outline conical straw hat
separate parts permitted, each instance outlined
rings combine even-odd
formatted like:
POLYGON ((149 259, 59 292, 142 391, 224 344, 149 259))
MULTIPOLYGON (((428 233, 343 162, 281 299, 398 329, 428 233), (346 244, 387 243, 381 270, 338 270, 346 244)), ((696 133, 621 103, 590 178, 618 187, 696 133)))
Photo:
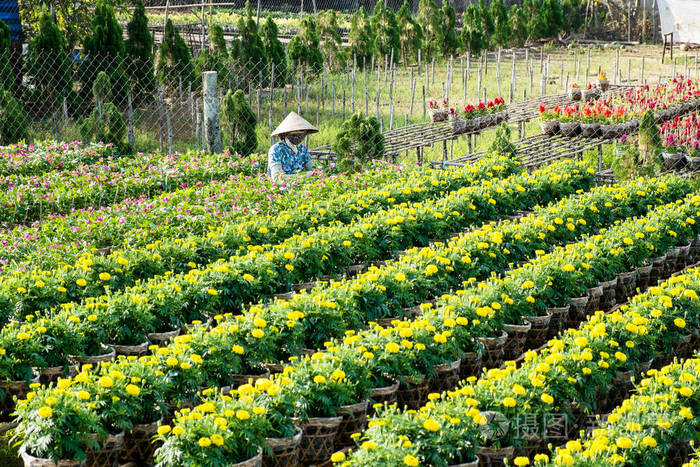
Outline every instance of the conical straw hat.
POLYGON ((271 136, 276 136, 287 133, 303 131, 311 133, 315 133, 319 130, 295 112, 292 111, 279 125, 272 133, 271 136))

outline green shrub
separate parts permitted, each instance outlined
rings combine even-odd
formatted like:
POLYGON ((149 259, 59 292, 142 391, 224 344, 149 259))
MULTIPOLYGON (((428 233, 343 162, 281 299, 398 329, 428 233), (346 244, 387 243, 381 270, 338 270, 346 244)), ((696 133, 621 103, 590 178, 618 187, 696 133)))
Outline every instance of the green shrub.
POLYGON ((123 153, 132 151, 124 144, 124 140, 127 130, 127 126, 121 114, 118 109, 113 103, 108 101, 113 96, 113 90, 110 78, 105 72, 99 72, 93 83, 92 90, 94 100, 96 105, 89 116, 84 120, 79 129, 83 141, 90 141, 110 143, 114 144, 118 151, 123 153))
POLYGON ((439 37, 440 52, 446 57, 452 56, 456 54, 459 43, 456 33, 456 17, 454 8, 446 2, 440 12, 442 24, 440 29, 441 33, 439 37))
POLYGON ((495 152, 511 158, 517 157, 517 152, 515 144, 511 140, 511 129, 505 121, 496 129, 496 134, 489 148, 490 152, 495 152))
POLYGON ((258 83, 261 71, 264 79, 268 80, 269 74, 268 63, 268 59, 264 45, 259 33, 257 23, 253 13, 253 9, 249 1, 247 0, 245 7, 245 15, 239 19, 238 26, 240 37, 232 42, 231 56, 237 64, 237 72, 244 82, 245 89, 249 80, 258 83))
POLYGON ((210 46, 213 53, 224 53, 228 56, 228 50, 224 36, 223 32, 223 28, 218 24, 213 24, 210 29, 210 46))
POLYGON ((317 13, 317 21, 321 50, 326 64, 328 64, 332 70, 339 71, 344 69, 346 64, 345 52, 342 46, 342 38, 338 32, 337 15, 334 10, 328 10, 317 13))
POLYGON ((247 100, 243 91, 239 90, 232 92, 230 89, 222 100, 221 109, 221 117, 223 133, 228 139, 232 152, 246 156, 255 152, 257 148, 257 143, 256 126, 257 122, 256 117, 247 100))
POLYGON ((14 144, 22 140, 28 139, 27 122, 27 117, 21 106, 9 90, 0 90, 0 145, 14 144))
POLYGON ((148 28, 148 21, 142 0, 138 0, 132 18, 127 26, 128 38, 125 43, 125 52, 129 64, 127 72, 131 81, 133 98, 136 103, 145 101, 152 97, 155 91, 156 83, 154 72, 154 65, 153 48, 154 40, 148 28))
POLYGON ((423 51, 426 59, 436 56, 440 51, 441 47, 440 40, 442 20, 440 16, 440 11, 434 0, 420 0, 418 10, 417 22, 421 27, 424 39, 423 44, 423 51))
POLYGON ((483 22, 482 17, 482 12, 478 6, 472 4, 467 7, 464 16, 464 22, 460 37, 461 46, 463 51, 467 52, 473 55, 479 55, 482 51, 488 47, 488 38, 483 32, 482 26, 483 22))
POLYGON ((184 86, 191 84, 193 89, 198 89, 199 82, 197 81, 190 50, 184 40, 175 29, 171 19, 166 22, 164 39, 159 48, 157 66, 157 75, 160 82, 165 86, 173 90, 178 88, 181 80, 184 86))
POLYGON ((375 117, 365 117, 362 113, 357 112, 344 122, 332 146, 333 151, 338 157, 338 165, 345 171, 360 171, 370 160, 384 158, 384 137, 381 132, 379 123, 375 117))

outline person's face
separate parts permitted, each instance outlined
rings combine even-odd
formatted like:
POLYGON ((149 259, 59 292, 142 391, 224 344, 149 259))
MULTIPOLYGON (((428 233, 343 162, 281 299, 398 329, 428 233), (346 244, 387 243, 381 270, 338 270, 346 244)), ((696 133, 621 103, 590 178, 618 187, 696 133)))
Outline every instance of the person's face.
POLYGON ((305 133, 301 132, 297 132, 295 133, 291 133, 287 134, 286 138, 293 144, 296 145, 300 144, 304 139, 305 137, 305 133))

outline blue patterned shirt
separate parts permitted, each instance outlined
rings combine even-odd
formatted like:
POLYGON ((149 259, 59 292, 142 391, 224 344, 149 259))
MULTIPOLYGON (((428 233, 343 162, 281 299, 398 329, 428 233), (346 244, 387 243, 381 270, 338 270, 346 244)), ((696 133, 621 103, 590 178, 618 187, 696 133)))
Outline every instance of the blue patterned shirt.
POLYGON ((270 174, 270 166, 277 163, 281 163, 282 169, 285 174, 290 174, 303 171, 306 164, 311 161, 311 157, 305 145, 301 144, 297 145, 296 155, 289 145, 284 141, 280 141, 272 146, 268 153, 268 174, 270 174))

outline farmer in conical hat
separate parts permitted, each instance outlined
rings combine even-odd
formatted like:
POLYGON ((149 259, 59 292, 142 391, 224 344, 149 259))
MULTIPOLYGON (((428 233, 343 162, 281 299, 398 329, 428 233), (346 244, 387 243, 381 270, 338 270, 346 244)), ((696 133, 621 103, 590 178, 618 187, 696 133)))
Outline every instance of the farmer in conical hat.
POLYGON ((305 137, 309 134, 318 132, 317 128, 296 113, 292 111, 273 132, 272 136, 279 137, 280 141, 273 145, 268 152, 268 174, 274 182, 278 182, 287 175, 301 172, 314 170, 314 164, 306 146, 301 144, 305 137))

